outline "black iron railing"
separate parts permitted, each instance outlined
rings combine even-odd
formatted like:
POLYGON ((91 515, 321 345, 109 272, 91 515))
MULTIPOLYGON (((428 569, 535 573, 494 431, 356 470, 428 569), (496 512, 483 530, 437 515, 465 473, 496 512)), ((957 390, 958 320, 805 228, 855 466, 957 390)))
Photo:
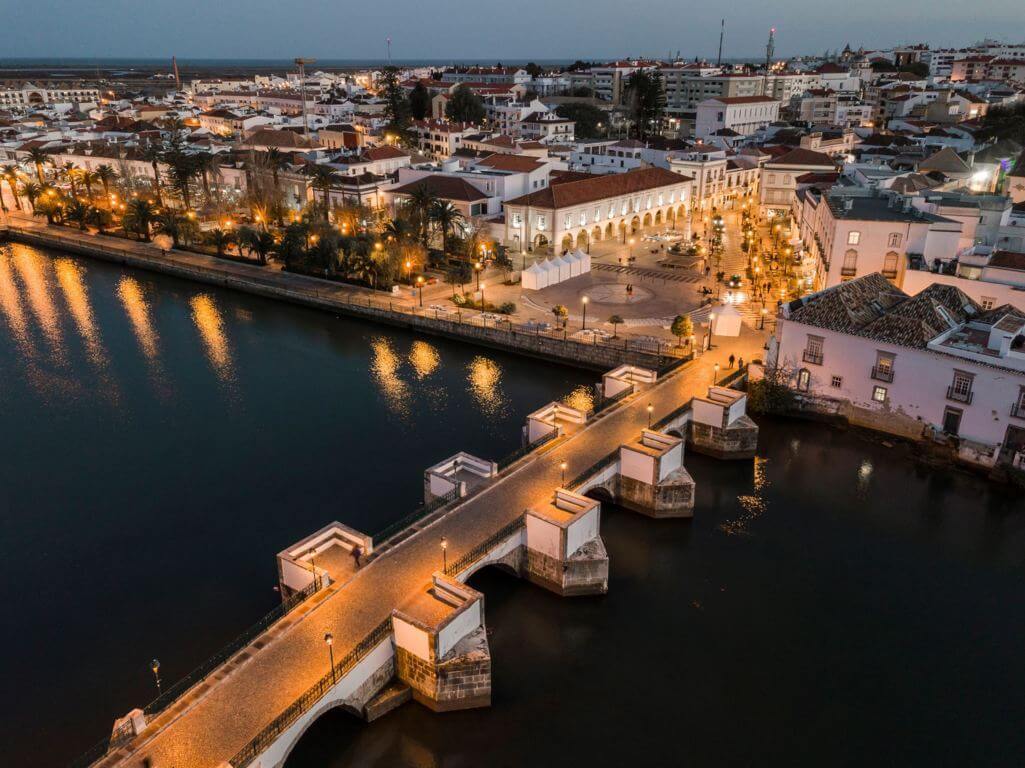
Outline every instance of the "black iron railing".
POLYGON ((1017 418, 1025 419, 1025 402, 1020 402, 1012 405, 1010 413, 1011 416, 1017 418))
POLYGON ((564 484, 564 487, 571 490, 581 485, 587 480, 619 459, 619 448, 616 449, 603 457, 568 482, 564 484))
POLYGON ((809 350, 805 350, 802 357, 804 362, 818 365, 822 365, 823 361, 823 353, 809 350))
POLYGON ((555 439, 558 435, 558 430, 553 430, 540 438, 512 452, 497 462, 499 472, 543 445, 555 439))
POLYGON ((390 524, 372 536, 376 547, 380 547, 380 545, 409 527, 445 506, 459 499, 459 490, 458 485, 445 494, 434 498, 418 507, 411 513, 390 524))
POLYGON ((893 381, 894 377, 894 371, 892 367, 887 367, 873 366, 871 370, 871 378, 877 380, 889 383, 893 381))
POLYGON ((517 519, 510 523, 463 555, 446 566, 444 573, 449 574, 458 574, 474 563, 486 556, 495 546, 512 535, 520 528, 524 527, 523 519, 517 519))
POLYGON ((960 390, 952 386, 948 387, 946 397, 950 400, 967 404, 971 404, 973 397, 973 393, 971 390, 965 391, 960 390))
POLYGON ((135 733, 130 722, 125 722, 118 728, 114 730, 110 736, 103 738, 69 764, 69 768, 86 768, 104 757, 112 750, 130 741, 135 733))
POLYGON ((230 759, 231 768, 245 768, 271 746, 279 736, 321 700, 326 693, 348 672, 391 634, 391 619, 389 618, 379 624, 350 651, 336 663, 332 669, 304 692, 230 759))

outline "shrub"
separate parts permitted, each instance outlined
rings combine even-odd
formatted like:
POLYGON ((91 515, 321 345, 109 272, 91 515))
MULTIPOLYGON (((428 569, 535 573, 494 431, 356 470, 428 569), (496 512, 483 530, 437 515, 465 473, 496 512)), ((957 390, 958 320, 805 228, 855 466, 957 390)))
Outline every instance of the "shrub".
POLYGON ((505 302, 498 306, 497 311, 500 313, 509 315, 514 314, 517 310, 517 305, 513 302, 505 302))

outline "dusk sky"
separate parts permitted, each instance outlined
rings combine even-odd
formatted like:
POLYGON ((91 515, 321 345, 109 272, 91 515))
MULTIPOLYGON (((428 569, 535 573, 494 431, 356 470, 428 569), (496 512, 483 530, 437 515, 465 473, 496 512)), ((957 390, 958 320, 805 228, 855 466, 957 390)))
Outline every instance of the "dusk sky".
POLYGON ((939 3, 917 0, 894 3, 876 0, 851 3, 786 0, 770 5, 752 0, 714 4, 684 4, 667 0, 524 0, 504 2, 393 0, 377 3, 341 3, 336 0, 178 0, 170 4, 132 0, 37 0, 5 3, 4 24, 0 26, 0 57, 110 57, 289 58, 297 55, 356 59, 385 57, 385 38, 391 36, 395 59, 553 59, 626 56, 662 56, 680 49, 684 56, 715 55, 720 16, 727 15, 726 56, 762 56, 768 27, 776 25, 778 57, 841 47, 847 41, 869 47, 924 41, 939 45, 963 45, 988 36, 998 38, 1024 29, 1021 0, 987 0, 981 3, 939 3))

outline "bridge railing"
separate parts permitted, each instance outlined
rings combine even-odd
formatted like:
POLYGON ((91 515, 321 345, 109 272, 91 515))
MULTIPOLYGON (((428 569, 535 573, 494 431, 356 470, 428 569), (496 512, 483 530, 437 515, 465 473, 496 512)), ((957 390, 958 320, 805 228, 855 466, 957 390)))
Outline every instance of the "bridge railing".
POLYGON ((505 456, 497 462, 499 471, 503 470, 514 463, 518 460, 551 441, 557 437, 557 431, 552 431, 532 442, 527 444, 505 456))
POLYGON ((441 496, 437 496, 430 501, 419 506, 411 513, 388 525, 380 531, 373 534, 374 548, 379 548, 382 544, 422 519, 460 498, 457 486, 441 496))
POLYGON ((131 740, 134 734, 131 723, 126 721, 119 728, 114 730, 110 736, 103 738, 69 764, 69 768, 86 768, 107 755, 111 750, 115 749, 131 740))
POLYGON ((305 691, 230 759, 231 768, 245 768, 270 747, 280 735, 290 727, 304 714, 313 708, 339 680, 391 634, 391 621, 390 617, 378 625, 351 650, 337 662, 331 670, 305 691))
POLYGON ((511 522, 457 559, 447 564, 444 571, 447 575, 458 574, 469 566, 486 556, 488 552, 501 542, 508 538, 525 525, 522 518, 511 522))

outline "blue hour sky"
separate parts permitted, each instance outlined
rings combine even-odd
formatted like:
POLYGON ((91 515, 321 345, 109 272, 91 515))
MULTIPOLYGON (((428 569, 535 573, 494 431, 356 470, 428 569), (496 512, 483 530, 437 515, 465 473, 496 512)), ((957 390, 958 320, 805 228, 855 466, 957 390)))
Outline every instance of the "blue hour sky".
POLYGON ((768 27, 777 26, 777 57, 843 47, 846 42, 871 48, 926 40, 935 45, 964 45, 987 36, 1025 35, 1021 0, 989 0, 973 3, 937 3, 932 0, 865 0, 841 3, 837 0, 736 0, 726 3, 683 3, 671 0, 384 0, 371 2, 347 0, 5 0, 0 6, 0 57, 39 57, 230 58, 289 58, 298 55, 349 59, 384 58, 386 37, 390 36, 395 59, 556 59, 660 56, 679 50, 686 56, 715 56, 720 17, 727 16, 726 57, 762 57, 768 27))

